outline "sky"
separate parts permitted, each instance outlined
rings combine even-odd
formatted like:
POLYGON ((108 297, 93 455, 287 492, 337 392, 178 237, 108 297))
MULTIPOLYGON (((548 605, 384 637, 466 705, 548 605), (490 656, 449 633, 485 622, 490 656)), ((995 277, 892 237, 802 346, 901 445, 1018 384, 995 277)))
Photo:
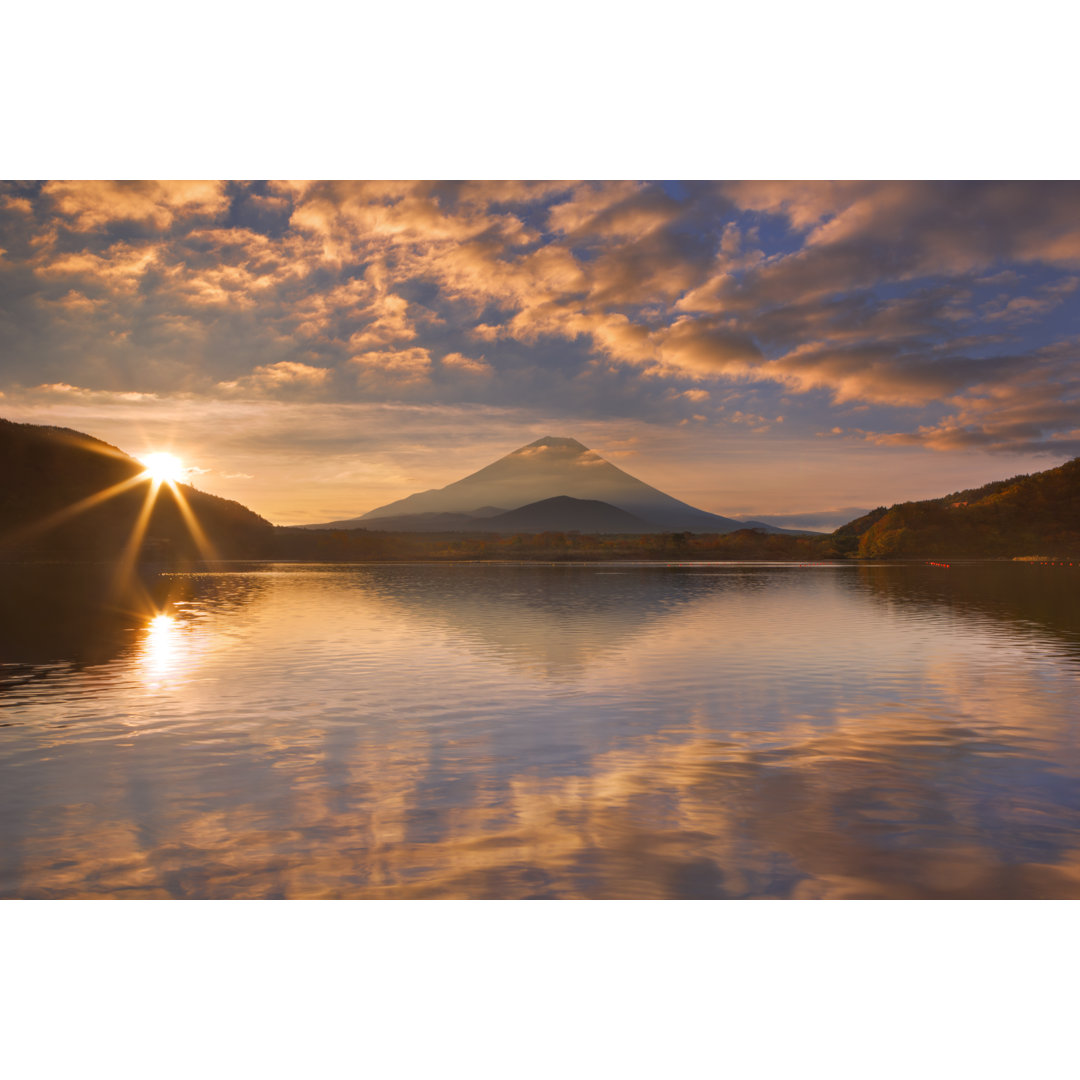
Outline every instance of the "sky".
POLYGON ((53 181, 0 183, 0 417, 74 427, 138 454, 170 449, 184 460, 194 486, 241 502, 279 524, 348 518, 420 490, 442 486, 545 434, 574 437, 646 482, 713 513, 828 528, 876 505, 937 495, 1061 463, 1080 452, 1080 184, 1064 182, 386 182, 53 181))

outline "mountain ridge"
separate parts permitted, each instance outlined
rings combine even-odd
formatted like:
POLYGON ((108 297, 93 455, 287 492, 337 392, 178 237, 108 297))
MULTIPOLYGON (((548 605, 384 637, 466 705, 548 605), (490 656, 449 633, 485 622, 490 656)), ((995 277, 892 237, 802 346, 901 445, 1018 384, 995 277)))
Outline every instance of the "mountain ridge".
POLYGON ((749 524, 705 511, 677 499, 618 468, 580 442, 570 437, 546 435, 443 487, 418 492, 369 511, 357 517, 302 527, 312 529, 339 528, 380 528, 373 523, 381 519, 412 520, 423 514, 471 515, 468 508, 483 505, 514 510, 553 498, 567 497, 587 502, 602 502, 639 520, 651 530, 727 533, 754 527, 769 532, 790 532, 762 523, 749 524))
MULTIPOLYGON (((244 506, 185 485, 178 485, 194 516, 220 557, 398 561, 411 559, 602 558, 779 559, 1066 558, 1080 557, 1080 457, 1055 468, 998 481, 929 500, 881 506, 829 534, 764 534, 747 521, 737 531, 711 535, 651 525, 604 501, 559 496, 507 510, 494 503, 473 504, 462 529, 445 528, 447 515, 433 514, 429 537, 408 530, 374 531, 399 524, 389 517, 370 519, 365 527, 324 531, 274 526, 244 506)), ((149 514, 146 508, 150 487, 142 463, 100 439, 63 427, 20 424, 0 418, 0 552, 5 559, 89 560, 113 559, 130 550, 133 535, 143 530, 153 550, 142 553, 149 557, 202 558, 178 499, 163 485, 149 514)))
MULTIPOLYGON (((0 551, 9 556, 110 558, 126 547, 146 502, 149 481, 138 482, 145 469, 143 463, 107 442, 69 428, 19 423, 0 418, 0 459, 5 463, 0 481, 0 551), (112 491, 112 497, 97 499, 98 494, 112 491)), ((275 526, 241 504, 182 484, 176 485, 212 546, 223 556, 250 556, 269 550, 275 526)), ((168 486, 162 486, 145 522, 146 541, 167 545, 175 552, 197 558, 201 553, 177 498, 168 486)))
MULTIPOLYGON (((460 514, 433 512, 374 518, 364 524, 364 529, 380 532, 487 532, 550 531, 612 533, 647 533, 664 531, 661 527, 647 522, 612 505, 598 500, 582 500, 567 496, 556 496, 495 514, 476 513, 460 514)), ((332 523, 325 527, 356 528, 350 521, 336 526, 332 523)))
POLYGON ((1080 554, 1080 456, 1052 469, 1017 476, 932 499, 881 506, 839 528, 833 534, 844 548, 861 558, 957 557, 1012 557, 1050 553, 1055 555, 1080 554))

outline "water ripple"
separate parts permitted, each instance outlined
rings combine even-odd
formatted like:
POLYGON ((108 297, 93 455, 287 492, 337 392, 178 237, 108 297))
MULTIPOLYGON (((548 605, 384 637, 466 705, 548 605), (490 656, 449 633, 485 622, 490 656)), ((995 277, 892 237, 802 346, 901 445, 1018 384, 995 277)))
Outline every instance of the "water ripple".
POLYGON ((1076 613, 1056 599, 1064 586, 1019 566, 962 568, 951 577, 919 567, 621 566, 253 566, 161 578, 155 618, 73 609, 71 595, 43 580, 21 634, 0 641, 0 896, 501 896, 670 897, 845 896, 1080 896, 1080 731, 1076 613), (72 635, 71 626, 91 627, 93 641, 72 635))

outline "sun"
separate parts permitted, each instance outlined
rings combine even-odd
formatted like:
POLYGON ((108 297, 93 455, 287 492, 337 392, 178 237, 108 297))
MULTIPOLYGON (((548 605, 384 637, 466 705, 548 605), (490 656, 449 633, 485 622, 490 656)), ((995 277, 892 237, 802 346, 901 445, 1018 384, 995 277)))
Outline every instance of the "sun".
POLYGON ((146 468, 146 476, 159 483, 175 483, 180 481, 184 478, 186 471, 184 465, 177 456, 167 452, 156 452, 144 456, 140 459, 146 468))

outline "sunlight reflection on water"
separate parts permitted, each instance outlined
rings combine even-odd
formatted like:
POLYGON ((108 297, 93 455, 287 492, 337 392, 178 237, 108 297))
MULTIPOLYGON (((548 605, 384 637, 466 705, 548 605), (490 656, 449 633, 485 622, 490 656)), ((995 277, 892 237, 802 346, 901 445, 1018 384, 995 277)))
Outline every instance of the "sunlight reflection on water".
POLYGON ((140 660, 143 668, 149 677, 160 680, 176 665, 178 658, 178 632, 175 619, 170 614, 160 613, 151 618, 147 627, 140 654, 140 660))
POLYGON ((651 566, 254 566, 157 578, 156 616, 141 620, 63 599, 23 611, 23 633, 0 641, 0 896, 454 896, 729 897, 762 896, 1080 896, 1080 757, 1077 710, 1080 634, 1069 581, 1015 566, 958 568, 947 575, 918 567, 651 566))

